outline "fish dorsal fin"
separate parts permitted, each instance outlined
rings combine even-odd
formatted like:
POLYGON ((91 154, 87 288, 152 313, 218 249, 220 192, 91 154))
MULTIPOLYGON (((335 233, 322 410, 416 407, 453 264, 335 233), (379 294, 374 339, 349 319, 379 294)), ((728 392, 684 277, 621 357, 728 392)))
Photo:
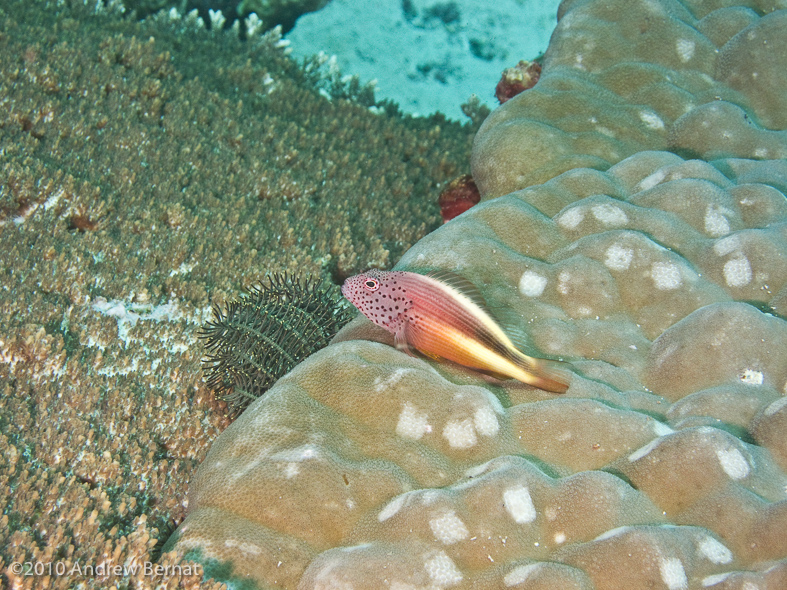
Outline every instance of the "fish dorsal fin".
POLYGON ((517 348, 528 350, 533 347, 522 328, 525 320, 512 309, 504 306, 491 307, 475 285, 467 279, 450 271, 442 270, 430 271, 427 275, 455 289, 467 297, 493 319, 500 328, 512 341, 517 348))
POLYGON ((501 306, 494 310, 494 318, 500 327, 511 341, 515 348, 523 352, 527 353, 534 350, 533 344, 529 337, 527 326, 527 318, 523 317, 514 309, 501 306))
POLYGON ((487 305, 477 286, 467 279, 451 271, 439 269, 428 272, 425 276, 432 278, 458 291, 484 310, 487 311, 487 305))
POLYGON ((450 271, 439 270, 428 273, 427 276, 439 281, 455 290, 467 298, 480 308, 480 309, 491 321, 492 325, 487 325, 491 330, 479 330, 474 332, 473 337, 486 346, 491 349, 495 349, 503 343, 499 337, 495 335, 494 330, 500 331, 506 333, 505 328, 501 326, 495 315, 491 313, 485 300, 476 286, 467 279, 450 271))

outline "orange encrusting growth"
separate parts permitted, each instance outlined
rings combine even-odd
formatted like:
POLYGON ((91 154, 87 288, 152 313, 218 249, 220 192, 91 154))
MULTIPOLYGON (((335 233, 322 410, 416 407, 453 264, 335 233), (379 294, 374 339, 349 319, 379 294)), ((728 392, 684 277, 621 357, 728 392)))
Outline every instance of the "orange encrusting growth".
POLYGON ((512 378, 548 391, 562 393, 568 389, 568 376, 546 365, 547 361, 530 357, 518 350, 499 326, 468 293, 472 287, 448 276, 429 276, 408 272, 371 270, 346 280, 342 292, 370 319, 394 334, 397 347, 406 350, 416 349, 423 354, 432 358, 443 359, 502 378, 512 378))

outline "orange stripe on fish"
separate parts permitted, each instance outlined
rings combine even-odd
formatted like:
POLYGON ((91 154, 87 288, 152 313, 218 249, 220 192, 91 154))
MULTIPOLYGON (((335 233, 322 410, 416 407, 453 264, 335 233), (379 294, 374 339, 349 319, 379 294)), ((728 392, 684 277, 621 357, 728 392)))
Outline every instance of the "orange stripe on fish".
POLYGON ((426 356, 439 360, 444 359, 501 378, 512 378, 548 391, 562 393, 568 389, 569 373, 546 365, 552 362, 531 357, 518 350, 502 329, 486 311, 473 286, 462 278, 448 273, 433 273, 426 275, 403 271, 385 271, 373 269, 347 279, 342 287, 342 293, 371 321, 393 333, 397 348, 412 354, 413 348, 426 356))

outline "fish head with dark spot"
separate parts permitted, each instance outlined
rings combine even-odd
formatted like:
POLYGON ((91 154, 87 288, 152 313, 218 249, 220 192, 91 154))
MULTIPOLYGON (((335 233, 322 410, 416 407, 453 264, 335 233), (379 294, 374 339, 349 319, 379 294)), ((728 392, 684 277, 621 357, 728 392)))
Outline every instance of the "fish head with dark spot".
POLYGON ((402 320, 405 312, 411 305, 401 284, 407 273, 374 269, 370 269, 362 273, 346 279, 342 287, 342 294, 360 310, 368 319, 394 333, 402 320))

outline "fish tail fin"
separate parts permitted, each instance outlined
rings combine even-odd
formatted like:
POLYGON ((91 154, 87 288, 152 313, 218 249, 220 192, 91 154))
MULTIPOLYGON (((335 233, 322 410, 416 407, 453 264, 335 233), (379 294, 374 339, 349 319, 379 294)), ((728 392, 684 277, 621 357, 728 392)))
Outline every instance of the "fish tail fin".
POLYGON ((518 351, 517 364, 522 370, 523 374, 516 378, 523 382, 547 391, 561 394, 566 392, 568 388, 573 374, 568 369, 564 368, 565 364, 560 361, 555 361, 530 357, 518 351))

